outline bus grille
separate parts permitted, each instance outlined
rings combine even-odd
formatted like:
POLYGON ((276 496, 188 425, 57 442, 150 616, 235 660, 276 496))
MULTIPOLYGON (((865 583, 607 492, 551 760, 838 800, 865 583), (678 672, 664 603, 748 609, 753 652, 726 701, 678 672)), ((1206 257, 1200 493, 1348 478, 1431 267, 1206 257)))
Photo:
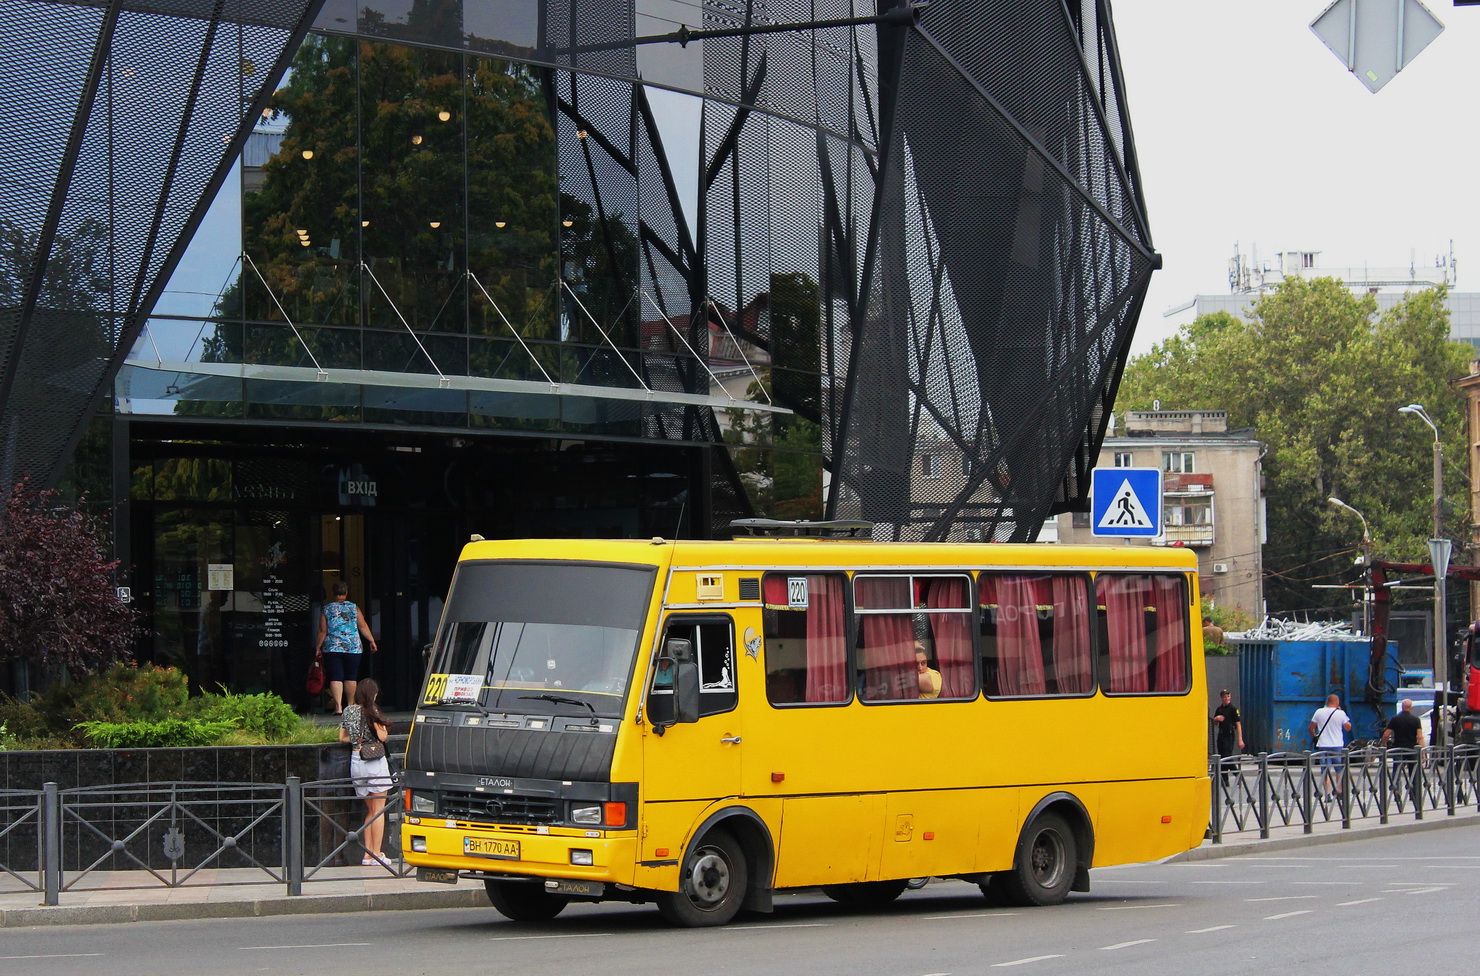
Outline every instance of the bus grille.
POLYGON ((440 815, 447 818, 486 823, 533 824, 552 824, 560 821, 558 802, 550 798, 501 794, 497 795, 452 791, 442 793, 440 815))

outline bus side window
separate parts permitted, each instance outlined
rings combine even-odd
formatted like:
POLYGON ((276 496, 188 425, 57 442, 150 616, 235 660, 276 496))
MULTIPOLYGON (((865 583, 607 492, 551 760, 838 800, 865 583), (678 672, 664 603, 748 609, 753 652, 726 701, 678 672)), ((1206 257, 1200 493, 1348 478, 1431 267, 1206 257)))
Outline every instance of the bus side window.
POLYGON ((850 700, 849 686, 845 578, 841 573, 820 573, 800 575, 772 572, 763 577, 763 626, 767 700, 774 705, 804 704, 838 704, 850 700))
POLYGON ((1181 576, 1162 574, 1124 574, 1100 573, 1096 578, 1096 599, 1104 611, 1100 652, 1104 691, 1110 694, 1181 693, 1190 688, 1190 638, 1188 601, 1185 580, 1181 576))
MULTIPOLYGON (((736 674, 732 622, 727 618, 706 617, 697 619, 675 618, 669 620, 664 632, 663 647, 672 639, 690 640, 699 666, 701 717, 731 711, 737 704, 736 674)), ((656 725, 673 721, 674 709, 671 672, 665 668, 666 661, 660 657, 648 701, 648 714, 656 725)))

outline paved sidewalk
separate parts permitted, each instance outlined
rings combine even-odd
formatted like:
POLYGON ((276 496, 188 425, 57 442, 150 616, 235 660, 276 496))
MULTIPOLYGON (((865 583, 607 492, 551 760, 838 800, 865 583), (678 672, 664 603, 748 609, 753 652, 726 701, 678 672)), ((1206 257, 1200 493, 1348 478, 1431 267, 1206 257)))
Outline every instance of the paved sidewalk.
MULTIPOLYGON (((260 882, 264 873, 255 869, 226 869, 198 872, 187 887, 167 887, 145 871, 94 873, 78 882, 96 890, 62 891, 59 906, 44 906, 42 892, 24 888, 14 877, 0 874, 0 928, 68 924, 95 924, 148 921, 420 909, 490 907, 482 885, 468 880, 454 885, 419 883, 412 873, 403 877, 377 867, 324 868, 302 886, 303 895, 289 897, 284 884, 260 882)), ((1173 857, 1170 861, 1191 861, 1263 853, 1410 832, 1480 825, 1480 814, 1472 805, 1452 817, 1429 811, 1421 821, 1406 816, 1382 825, 1375 821, 1355 821, 1350 829, 1342 829, 1340 821, 1316 825, 1308 835, 1300 826, 1272 829, 1269 839, 1260 839, 1255 831, 1227 836, 1221 845, 1206 841, 1198 848, 1173 857)))

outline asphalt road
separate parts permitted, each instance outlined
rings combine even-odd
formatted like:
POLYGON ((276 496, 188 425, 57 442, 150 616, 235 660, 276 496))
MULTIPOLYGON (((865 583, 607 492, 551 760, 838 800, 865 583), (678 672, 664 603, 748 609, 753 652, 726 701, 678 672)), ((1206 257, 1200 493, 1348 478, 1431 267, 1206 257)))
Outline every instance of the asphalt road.
POLYGON ((550 924, 509 923, 491 909, 395 912, 11 929, 0 932, 0 971, 9 976, 252 974, 458 974, 575 973, 614 976, 693 973, 794 974, 853 976, 959 976, 1000 971, 1030 974, 1332 974, 1457 973, 1469 971, 1473 916, 1480 901, 1480 854, 1462 853, 1476 831, 1463 829, 1396 835, 1311 848, 1189 863, 1129 866, 1092 872, 1092 891, 1050 909, 994 909, 964 882, 942 882, 905 895, 886 911, 866 912, 835 905, 814 891, 782 895, 772 917, 745 916, 722 929, 680 930, 668 927, 651 906, 574 905, 550 924))

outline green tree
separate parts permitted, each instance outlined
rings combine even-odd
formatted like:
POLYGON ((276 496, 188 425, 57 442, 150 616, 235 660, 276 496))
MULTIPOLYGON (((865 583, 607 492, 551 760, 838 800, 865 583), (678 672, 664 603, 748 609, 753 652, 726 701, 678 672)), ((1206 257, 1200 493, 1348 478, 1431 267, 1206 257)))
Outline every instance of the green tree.
POLYGON ((1404 561, 1427 561, 1426 540, 1431 534, 1430 428, 1397 412, 1398 406, 1421 402, 1445 436, 1445 484, 1449 507, 1444 530, 1460 546, 1467 539, 1464 404, 1449 382, 1467 373, 1473 347, 1451 340, 1443 289, 1416 291, 1381 316, 1372 295, 1356 296, 1336 279, 1291 279, 1253 305, 1250 323, 1222 312, 1200 318, 1128 365, 1117 400, 1117 410, 1194 409, 1226 410, 1230 428, 1250 427, 1264 444, 1268 540, 1264 550, 1266 597, 1272 610, 1319 609, 1334 605, 1329 592, 1312 587, 1347 580, 1361 536, 1352 516, 1326 501, 1334 494, 1363 512, 1370 524, 1377 556, 1404 561))

